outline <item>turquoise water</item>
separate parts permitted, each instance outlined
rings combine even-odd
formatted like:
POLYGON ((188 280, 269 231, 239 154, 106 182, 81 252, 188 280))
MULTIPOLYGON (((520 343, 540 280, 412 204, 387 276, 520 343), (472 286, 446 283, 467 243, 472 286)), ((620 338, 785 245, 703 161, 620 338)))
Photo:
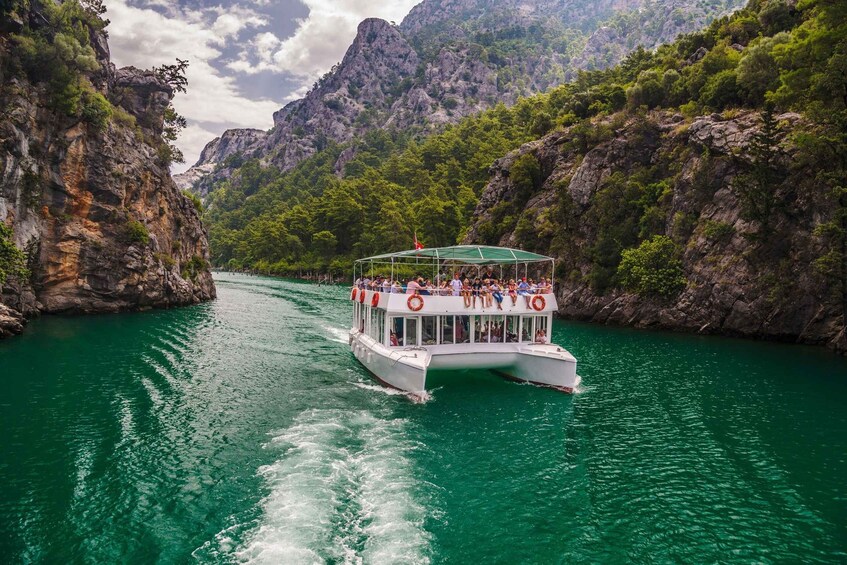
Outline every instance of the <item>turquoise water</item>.
POLYGON ((363 563, 765 562, 846 562, 847 554, 847 360, 820 349, 641 331, 556 322, 552 338, 577 356, 584 389, 574 396, 506 381, 486 373, 435 374, 431 401, 420 405, 374 385, 349 352, 345 338, 349 306, 347 290, 279 280, 231 275, 218 277, 219 300, 192 308, 132 314, 35 320, 24 336, 0 343, 0 562, 172 563, 176 562, 363 563))

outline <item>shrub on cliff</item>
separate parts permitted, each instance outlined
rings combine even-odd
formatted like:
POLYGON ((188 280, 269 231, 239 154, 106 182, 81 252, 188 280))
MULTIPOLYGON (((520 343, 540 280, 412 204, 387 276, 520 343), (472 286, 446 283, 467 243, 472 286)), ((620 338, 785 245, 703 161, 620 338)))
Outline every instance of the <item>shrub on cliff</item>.
POLYGON ((617 271, 621 284, 627 289, 644 296, 654 295, 669 297, 674 295, 684 288, 686 281, 682 269, 682 264, 679 258, 680 249, 668 236, 658 235, 641 243, 637 248, 627 249, 622 252, 622 259, 617 271))
POLYGON ((28 271, 26 268, 26 259, 24 253, 16 247, 12 240, 13 233, 11 228, 7 227, 4 223, 0 222, 0 288, 9 276, 23 278, 28 277, 28 271))
POLYGON ((203 214, 203 205, 201 199, 195 194, 188 190, 183 190, 183 195, 190 200, 192 204, 199 214, 203 214))
POLYGON ((104 130, 107 126, 113 114, 113 107, 103 95, 90 89, 84 89, 81 101, 81 114, 84 119, 98 130, 104 130))
POLYGON ((149 233, 146 227, 143 223, 133 220, 129 220, 125 226, 124 231, 124 236, 127 242, 131 243, 135 243, 143 245, 148 245, 150 238, 149 233))
POLYGON ((194 255, 190 260, 183 265, 181 272, 181 276, 185 279, 197 280, 196 279, 198 275, 209 268, 208 264, 201 256, 194 255))

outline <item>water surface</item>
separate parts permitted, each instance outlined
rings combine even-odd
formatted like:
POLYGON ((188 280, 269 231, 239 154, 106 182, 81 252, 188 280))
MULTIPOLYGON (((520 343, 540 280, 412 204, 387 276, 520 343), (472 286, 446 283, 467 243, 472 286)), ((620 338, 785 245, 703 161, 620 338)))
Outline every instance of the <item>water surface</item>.
POLYGON ((502 380, 483 371, 434 375, 432 399, 422 406, 374 385, 346 348, 347 289, 262 278, 221 274, 216 302, 179 310, 34 321, 23 336, 0 343, 0 554, 1 562, 148 562, 395 563, 453 562, 544 563, 649 561, 724 562, 846 562, 847 550, 847 360, 820 349, 555 322, 553 338, 577 356, 584 389, 574 396, 502 380))

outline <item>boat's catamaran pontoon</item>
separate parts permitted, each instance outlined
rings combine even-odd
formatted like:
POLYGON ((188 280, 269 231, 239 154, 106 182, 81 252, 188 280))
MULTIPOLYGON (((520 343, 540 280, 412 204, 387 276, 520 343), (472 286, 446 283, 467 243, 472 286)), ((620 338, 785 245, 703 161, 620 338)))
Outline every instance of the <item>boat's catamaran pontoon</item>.
MULTIPOLYGON (((464 297, 420 292, 408 294, 405 288, 387 292, 365 287, 360 283, 351 290, 353 305, 353 322, 349 337, 352 351, 362 364, 384 384, 417 395, 425 395, 427 369, 491 369, 509 378, 572 392, 580 382, 574 357, 562 347, 546 342, 550 332, 553 312, 557 309, 555 295, 548 289, 545 293, 519 296, 514 304, 507 290, 503 290, 502 311, 495 302, 485 308, 482 299, 476 299, 476 306, 466 307, 464 297)), ((550 284, 555 266, 552 258, 519 250, 485 246, 454 246, 413 250, 370 257, 355 262, 354 281, 364 281, 382 275, 392 281, 422 274, 435 280, 462 272, 469 279, 490 277, 505 280, 551 275, 550 284)))

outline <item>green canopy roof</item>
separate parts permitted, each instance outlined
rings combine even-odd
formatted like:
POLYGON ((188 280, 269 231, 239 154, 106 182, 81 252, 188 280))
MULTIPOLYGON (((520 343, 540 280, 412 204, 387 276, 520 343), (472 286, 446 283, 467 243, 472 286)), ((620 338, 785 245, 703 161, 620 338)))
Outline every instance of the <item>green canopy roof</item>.
POLYGON ((541 262, 552 261, 552 258, 538 254, 516 249, 490 246, 463 245, 449 247, 427 248, 416 250, 410 250, 379 255, 358 260, 357 262, 377 262, 381 263, 398 262, 403 263, 424 260, 430 262, 454 261, 469 264, 503 264, 541 262))

